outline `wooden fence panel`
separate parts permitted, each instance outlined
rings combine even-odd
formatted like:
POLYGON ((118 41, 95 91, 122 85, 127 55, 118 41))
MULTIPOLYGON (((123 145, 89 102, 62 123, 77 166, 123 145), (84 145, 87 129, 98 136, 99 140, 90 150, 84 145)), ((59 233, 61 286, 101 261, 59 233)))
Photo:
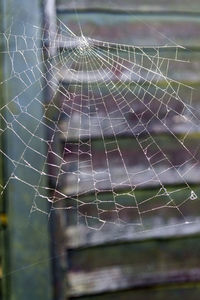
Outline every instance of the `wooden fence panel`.
MULTIPOLYGON (((114 224, 118 217, 114 213, 111 190, 109 186, 109 180, 103 180, 106 176, 105 151, 110 152, 111 174, 123 179, 122 167, 115 168, 118 155, 115 150, 119 147, 124 159, 125 165, 131 169, 146 170, 145 157, 139 154, 138 145, 133 138, 141 130, 134 126, 137 117, 146 111, 139 102, 135 109, 135 118, 127 115, 128 127, 117 121, 120 116, 117 111, 112 124, 112 131, 106 116, 114 110, 115 102, 105 83, 103 75, 97 70, 89 74, 84 70, 73 74, 61 62, 57 78, 60 82, 61 86, 56 99, 63 111, 55 144, 60 140, 60 150, 63 155, 62 174, 59 178, 59 190, 56 205, 58 218, 63 222, 54 234, 59 236, 57 241, 61 248, 66 247, 67 258, 62 263, 64 268, 67 261, 68 265, 66 279, 66 297, 80 299, 135 299, 142 300, 148 297, 154 299, 197 299, 200 291, 199 249, 200 243, 198 224, 187 224, 179 219, 173 208, 167 209, 163 207, 159 212, 162 222, 157 217, 158 202, 145 202, 145 198, 152 198, 158 191, 158 186, 147 175, 148 179, 132 177, 131 186, 142 181, 147 182, 136 192, 140 208, 146 223, 145 229, 153 229, 142 232, 128 225, 123 228, 114 224), (85 172, 77 191, 77 167, 76 163, 78 155, 83 166, 87 158, 88 137, 91 137, 91 154, 94 171, 85 172), (101 230, 93 230, 86 226, 100 228, 102 224, 99 219, 92 180, 92 175, 103 169, 99 187, 102 192, 98 209, 102 210, 101 219, 105 224, 101 230), (93 112, 92 125, 89 132, 86 110, 87 103, 88 82, 93 91, 93 99, 98 110, 93 112), (81 148, 85 155, 79 155, 77 145, 81 142, 85 143, 85 149, 81 148), (95 80, 101 83, 101 97, 95 89, 95 80), (113 131, 117 137, 118 146, 114 142, 113 131), (77 217, 77 208, 84 218, 77 217), (99 114, 101 126, 96 125, 99 114), (77 126, 81 118, 82 127, 77 126), (168 220, 175 220, 176 226, 168 220), (60 241, 60 231, 64 240, 60 241), (104 107, 101 103, 100 98, 104 100, 104 107), (101 134, 99 127, 104 128, 101 134), (164 229, 159 227, 168 224, 164 229), (81 102, 85 104, 81 109, 81 102)), ((74 11, 74 1, 57 0, 57 17, 76 34, 81 35, 80 26, 84 35, 99 40, 141 46, 180 45, 193 50, 193 53, 183 48, 180 52, 179 60, 192 60, 190 64, 170 60, 169 77, 196 88, 193 93, 193 104, 198 112, 199 108, 200 73, 199 74, 200 56, 199 52, 200 44, 199 33, 200 27, 199 17, 200 11, 200 3, 195 0, 189 3, 185 0, 181 2, 177 0, 170 3, 164 0, 147 2, 141 1, 102 1, 76 1, 77 15, 74 11)), ((183 113, 182 106, 178 105, 172 108, 175 114, 166 116, 167 128, 179 137, 187 132, 187 147, 199 160, 199 123, 192 129, 188 123, 174 117, 183 113)), ((188 160, 187 155, 159 123, 154 119, 148 129, 174 166, 188 160)), ((197 198, 193 201, 186 201, 183 206, 183 213, 192 220, 199 220, 199 175, 199 165, 195 166, 186 179, 192 186, 197 198)), ((177 191, 174 200, 176 204, 181 203, 187 192, 173 170, 170 174, 166 173, 162 180, 168 191, 177 191)), ((130 213, 131 199, 126 194, 128 186, 115 187, 118 193, 117 204, 124 206, 120 218, 138 221, 135 213, 128 215, 128 206, 130 213)), ((65 50, 68 56, 77 47, 76 43, 61 37, 59 42, 61 57, 65 50)), ((134 84, 124 76, 125 70, 120 71, 120 83, 124 77, 123 88, 133 88, 134 84)), ((187 104, 190 98, 188 88, 183 88, 180 95, 187 104)), ((173 56, 173 49, 164 49, 160 56, 168 58, 173 56)), ((153 93, 153 85, 142 99, 146 103, 153 93)), ((55 164, 51 170, 52 180, 59 174, 55 164)), ((132 95, 126 92, 126 102, 131 103, 132 95)), ((119 48, 111 51, 121 58, 119 48)), ((117 79, 111 74, 107 76, 117 84, 117 79)), ((145 115, 145 124, 151 119, 152 115, 145 115)), ((163 82, 159 78, 156 82, 157 86, 162 86, 163 82)), ((151 105, 157 110, 156 98, 151 105)), ((99 47, 105 47, 102 43, 97 41, 99 47)), ((152 49, 145 49, 150 56, 152 49)), ((51 156, 49 160, 54 161, 55 157, 51 156)), ((163 171, 167 163, 163 162, 163 171)), ((164 108, 160 113, 164 115, 164 108)))
POLYGON ((129 0, 122 4, 121 0, 112 0, 108 1, 104 0, 100 3, 98 0, 92 1, 91 0, 77 1, 74 4, 74 1, 57 0, 57 12, 66 12, 73 11, 75 7, 79 11, 96 11, 94 10, 100 11, 102 10, 106 12, 110 11, 123 12, 129 13, 130 12, 136 13, 140 12, 144 12, 148 14, 153 12, 170 14, 171 13, 200 13, 200 5, 198 0, 191 0, 193 1, 185 0, 176 0, 172 2, 168 2, 164 0, 158 0, 154 1, 152 0, 146 1, 134 0, 136 1, 129 0))
MULTIPOLYGON (((191 48, 192 47, 199 47, 200 43, 199 33, 200 25, 199 17, 187 16, 187 14, 179 16, 175 15, 170 16, 168 15, 141 15, 130 14, 126 15, 105 13, 97 12, 88 14, 84 12, 85 13, 79 13, 78 18, 82 28, 84 35, 99 40, 118 43, 122 43, 139 46, 158 45, 166 45, 173 44, 173 41, 185 47, 191 48)), ((78 24, 76 15, 72 13, 65 14, 60 12, 58 15, 62 22, 66 23, 71 30, 77 35, 81 35, 80 29, 78 24)))

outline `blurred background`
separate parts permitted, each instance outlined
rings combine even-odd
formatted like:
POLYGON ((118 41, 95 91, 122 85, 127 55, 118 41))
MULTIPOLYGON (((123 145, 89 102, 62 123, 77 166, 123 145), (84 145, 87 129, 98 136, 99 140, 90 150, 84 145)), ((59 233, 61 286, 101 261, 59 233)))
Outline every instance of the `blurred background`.
MULTIPOLYGON (((83 94, 87 96, 87 73, 79 85, 73 81, 65 67, 65 55, 73 61, 77 57, 70 54, 70 48, 74 47, 72 36, 67 27, 75 34, 113 43, 139 46, 135 55, 140 55, 140 49, 153 56, 156 47, 165 46, 159 53, 158 66, 169 71, 169 77, 186 85, 180 89, 181 99, 198 111, 200 90, 200 2, 196 0, 175 0, 171 2, 164 0, 75 0, 0 0, 1 31, 0 84, 1 130, 0 180, 2 195, 0 202, 0 231, 1 235, 0 254, 0 299, 26 300, 109 299, 137 300, 150 299, 200 299, 200 262, 199 183, 200 179, 199 164, 199 122, 193 128, 175 117, 185 114, 184 107, 173 98, 173 108, 178 114, 167 114, 166 121, 171 133, 183 140, 184 144, 197 161, 194 169, 189 156, 170 134, 161 128, 158 120, 151 123, 149 130, 160 146, 175 166, 191 162, 191 170, 187 178, 192 190, 188 190, 175 172, 168 173, 163 178, 164 185, 174 198, 176 209, 181 202, 181 210, 186 219, 182 220, 176 210, 165 206, 157 200, 160 187, 140 176, 141 187, 136 192, 137 199, 144 204, 143 210, 144 228, 137 229, 129 223, 131 219, 136 223, 138 217, 130 207, 132 190, 127 190, 127 186, 115 190, 119 207, 123 206, 120 218, 109 204, 113 196, 110 192, 106 176, 100 188, 103 192, 98 196, 101 202, 101 219, 96 209, 96 197, 88 178, 83 178, 83 183, 77 194, 83 193, 82 198, 74 193, 78 183, 71 174, 77 170, 77 146, 83 145, 83 152, 90 152, 93 157, 93 167, 97 170, 105 169, 105 143, 112 143, 114 139, 106 123, 102 136, 95 129, 90 131, 90 142, 85 134, 87 127, 87 120, 82 119, 84 128, 75 127, 84 111, 79 110, 83 94), (40 156, 26 151, 26 160, 40 171, 40 183, 34 171, 17 165, 24 150, 24 143, 28 143, 29 135, 23 128, 28 128, 30 134, 40 135, 40 143, 32 138, 30 146, 38 151, 40 156), (21 84, 23 77, 17 77, 12 80, 7 80, 12 73, 13 67, 16 71, 32 70, 35 77, 42 77, 45 87, 31 79, 31 87, 26 94, 21 84), (16 102, 20 108, 26 107, 28 100, 33 104, 26 110, 17 113, 17 104, 13 108, 8 102, 17 96, 16 102), (23 61, 18 55, 20 51, 16 44, 31 50, 23 61), (14 174, 19 180, 9 180, 13 175, 13 168, 17 168, 14 174), (53 74, 52 64, 56 64, 57 76, 53 74), (191 103, 191 90, 187 88, 188 85, 194 88, 191 103), (35 116, 40 124, 36 132, 35 116), (155 199, 156 201, 146 203, 145 199, 155 199), (57 52, 60 61, 53 60, 57 52), (51 109, 47 109, 49 101, 53 103, 51 109), (45 173, 43 167, 44 163, 49 170, 45 173), (62 160, 54 153, 62 153, 62 160), (163 64, 168 57, 169 66, 163 64), (80 199, 82 206, 77 208, 77 204, 80 199), (14 114, 19 123, 12 120, 14 114), (64 165, 62 173, 58 167, 64 165), (163 208, 156 212, 157 207, 163 208), (39 66, 36 71, 34 65, 39 66), (183 60, 191 63, 182 63, 183 60), (61 37, 57 36, 58 30, 61 37)), ((120 125, 117 140, 126 165, 139 170, 147 167, 133 138, 120 125)), ((106 88, 106 82, 100 78, 101 98, 112 104, 108 108, 108 114, 112 111, 113 99, 106 88)), ((110 160, 114 175, 121 176, 117 155, 113 154, 110 160)), ((157 99, 166 100, 154 91, 154 108, 159 109, 160 120, 165 112, 156 103, 157 99)), ((120 48, 113 50, 118 59, 115 67, 116 79, 119 75, 120 48)), ((91 82, 93 93, 93 100, 98 99, 98 91, 91 82)), ((128 124, 135 129, 135 119, 128 115, 128 124)), ((139 91, 138 96, 147 102, 150 96, 139 91)), ((105 118, 105 111, 99 104, 98 113, 105 118)), ((142 107, 137 106, 135 114, 142 115, 142 107)), ((144 121, 150 123, 151 115, 147 115, 144 121)), ((131 101, 132 95, 126 93, 127 101, 131 101)), ((156 86, 163 84, 158 76, 156 86)), ((84 163, 87 157, 79 161, 84 163)), ((161 169, 167 167, 164 163, 161 169)))

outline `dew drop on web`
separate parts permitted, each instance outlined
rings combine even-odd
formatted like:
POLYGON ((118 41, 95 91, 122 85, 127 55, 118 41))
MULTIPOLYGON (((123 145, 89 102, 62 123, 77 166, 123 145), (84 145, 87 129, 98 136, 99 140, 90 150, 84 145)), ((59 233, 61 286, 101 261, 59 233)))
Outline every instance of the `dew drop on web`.
POLYGON ((193 191, 191 191, 190 198, 192 200, 198 199, 197 198, 197 196, 195 192, 193 191))

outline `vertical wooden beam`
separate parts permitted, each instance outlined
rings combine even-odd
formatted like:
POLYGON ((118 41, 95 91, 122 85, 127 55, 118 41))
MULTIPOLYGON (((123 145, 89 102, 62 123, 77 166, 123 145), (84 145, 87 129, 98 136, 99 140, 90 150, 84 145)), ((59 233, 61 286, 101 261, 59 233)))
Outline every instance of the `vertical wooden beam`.
MULTIPOLYGON (((52 263, 53 269, 53 275, 54 297, 57 300, 61 300, 66 299, 66 269, 67 271, 66 262, 66 252, 63 231, 64 226, 59 225, 63 220, 61 217, 61 213, 57 210, 52 210, 51 215, 50 221, 51 233, 52 240, 51 247, 52 254, 55 258, 52 263)), ((58 40, 58 31, 56 11, 56 0, 44 0, 44 6, 43 10, 44 14, 44 22, 45 34, 46 48, 44 54, 50 61, 51 58, 56 56, 59 50, 58 40)), ((54 69, 48 68, 46 75, 47 88, 45 92, 45 103, 47 104, 54 101, 58 97, 57 90, 58 92, 59 83, 54 73, 54 69)), ((60 140, 58 134, 52 133, 53 137, 48 138, 52 141, 50 146, 56 153, 60 153, 60 140)), ((54 165, 59 165, 59 161, 55 157, 51 159, 50 163, 54 165)), ((55 127, 59 120, 56 115, 54 117, 52 116, 49 118, 55 121, 55 127)), ((54 188, 54 184, 51 180, 50 184, 52 188, 54 188)), ((52 194, 54 197, 54 192, 52 194)), ((51 173, 51 170, 48 171, 51 173)))
MULTIPOLYGON (((4 277, 9 284, 9 290, 5 298, 15 300, 44 300, 48 300, 52 299, 51 276, 51 260, 49 248, 49 239, 48 220, 47 215, 43 214, 37 210, 29 216, 31 206, 34 195, 34 189, 27 185, 23 181, 13 179, 9 183, 4 193, 8 218, 8 225, 6 235, 9 245, 9 249, 6 249, 7 261, 4 277)), ((19 36, 23 34, 23 22, 26 28, 26 36, 27 35, 32 36, 35 27, 39 28, 41 24, 41 9, 39 0, 1 0, 3 3, 3 11, 4 31, 13 23, 14 34, 19 36), (32 24, 37 27, 29 25, 26 27, 26 23, 32 24)), ((4 154, 4 184, 13 171, 12 159, 20 163, 20 157, 26 147, 13 132, 13 127, 7 129, 3 135, 4 151, 12 160, 8 160, 4 154)), ((7 82, 4 88, 4 105, 15 97, 16 90, 19 90, 19 81, 12 80, 7 82)), ((43 95, 40 85, 41 81, 37 81, 28 93, 22 93, 17 99, 22 103, 27 101, 27 97, 34 99, 35 95, 42 101, 43 95), (37 93, 38 89, 42 92, 37 93)), ((26 113, 22 113, 18 117, 18 121, 23 123, 24 127, 29 128, 30 132, 34 132, 34 126, 26 113)), ((41 120, 43 113, 42 106, 37 101, 33 101, 32 109, 37 118, 41 120)), ((17 176, 22 179, 31 174, 25 173, 23 166, 15 163, 17 176)), ((4 81, 8 76, 10 65, 9 57, 5 54, 4 61, 4 81)), ((47 200, 38 195, 37 200, 40 209, 47 210, 47 200)), ((28 59, 28 64, 30 68, 37 64, 35 55, 30 55, 28 59)), ((46 153, 45 142, 38 145, 34 144, 42 155, 46 153)), ((43 159, 37 158, 38 169, 42 168, 43 159)), ((22 70, 27 68, 26 62, 20 62, 20 69, 22 70)), ((37 175, 33 173, 30 178, 33 183, 37 181, 37 175)), ((10 42, 10 51, 16 51, 15 43, 10 42)), ((40 125, 40 136, 45 136, 45 131, 40 125)), ((30 136, 23 136, 24 141, 29 142, 30 136)), ((9 119, 9 115, 8 110, 5 110, 5 118, 9 119)), ((34 156, 32 157, 30 152, 29 159, 34 162, 34 156)), ((48 185, 43 178, 43 185, 48 185)), ((18 128, 19 133, 26 134, 22 131, 18 128)))
POLYGON ((49 42, 49 51, 51 56, 55 55, 57 51, 56 46, 55 48, 56 42, 56 34, 57 30, 56 19, 56 7, 55 0, 44 0, 44 13, 45 23, 46 33, 49 33, 45 35, 48 38, 49 42))
MULTIPOLYGON (((4 283, 3 276, 4 262, 3 257, 5 257, 5 237, 6 221, 5 206, 5 202, 3 201, 3 197, 0 196, 0 299, 5 298, 5 290, 8 290, 7 289, 4 283)), ((3 55, 2 57, 3 43, 1 37, 0 40, 0 83, 3 81, 3 55)), ((0 194, 2 189, 3 183, 3 163, 2 154, 0 150, 0 194)), ((3 10, 2 1, 0 1, 0 34, 3 30, 3 25, 1 21, 3 16, 2 12, 3 10)), ((3 91, 2 84, 0 84, 0 109, 2 107, 3 99, 3 91)), ((1 132, 3 126, 1 117, 0 119, 0 149, 2 149, 2 145, 1 132)))
MULTIPOLYGON (((44 36, 46 43, 46 45, 44 53, 45 57, 51 60, 51 57, 55 57, 57 52, 57 28, 56 9, 56 5, 55 0, 44 0, 43 6, 44 18, 44 36)), ((45 98, 45 102, 49 103, 52 99, 55 96, 58 83, 56 78, 53 73, 53 72, 54 71, 49 69, 46 75, 46 79, 47 81, 48 87, 46 90, 45 98)))

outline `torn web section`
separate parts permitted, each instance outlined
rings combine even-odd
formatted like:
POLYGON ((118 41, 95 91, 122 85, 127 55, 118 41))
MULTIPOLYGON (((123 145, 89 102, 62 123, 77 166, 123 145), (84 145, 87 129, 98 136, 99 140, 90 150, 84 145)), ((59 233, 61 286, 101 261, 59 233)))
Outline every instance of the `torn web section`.
POLYGON ((198 187, 199 157, 198 135, 199 131, 199 113, 192 105, 192 89, 185 84, 178 81, 172 70, 186 63, 184 60, 185 50, 178 46, 168 47, 151 47, 147 48, 107 43, 86 38, 85 44, 79 40, 80 44, 69 52, 62 48, 60 78, 68 93, 66 99, 64 92, 60 96, 63 112, 62 122, 59 123, 61 140, 63 140, 63 161, 62 173, 57 183, 61 191, 61 196, 56 201, 55 208, 66 209, 69 225, 83 224, 95 229, 101 229, 105 224, 134 225, 137 231, 152 228, 156 226, 175 225, 198 220, 199 191, 198 187))

